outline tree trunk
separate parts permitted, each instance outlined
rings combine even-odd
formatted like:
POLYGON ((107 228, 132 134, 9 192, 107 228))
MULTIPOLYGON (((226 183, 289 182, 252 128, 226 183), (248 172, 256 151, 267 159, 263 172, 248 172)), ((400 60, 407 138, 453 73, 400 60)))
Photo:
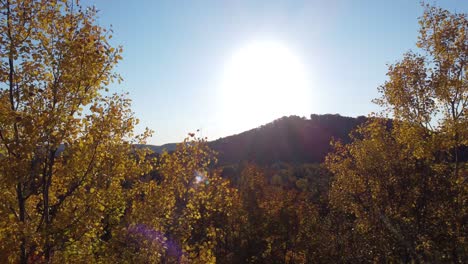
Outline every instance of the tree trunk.
MULTIPOLYGON (((16 189, 18 201, 19 213, 19 218, 20 222, 24 223, 25 221, 25 200, 23 196, 22 186, 21 182, 17 184, 17 189, 16 189)), ((27 258, 28 258, 26 250, 26 242, 25 238, 23 234, 21 234, 20 245, 20 263, 22 264, 26 264, 27 262, 27 258)))

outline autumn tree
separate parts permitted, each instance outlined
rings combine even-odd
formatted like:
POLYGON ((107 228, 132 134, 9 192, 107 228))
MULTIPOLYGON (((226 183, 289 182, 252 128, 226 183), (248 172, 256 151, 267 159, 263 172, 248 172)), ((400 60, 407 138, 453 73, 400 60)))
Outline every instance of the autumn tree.
POLYGON ((237 190, 229 186, 229 181, 220 177, 219 172, 210 169, 216 160, 213 152, 208 148, 205 139, 196 139, 192 137, 177 146, 176 150, 171 153, 164 152, 159 158, 155 167, 159 177, 151 179, 134 181, 128 207, 121 230, 117 230, 118 236, 116 242, 127 245, 120 250, 114 251, 117 256, 116 260, 123 259, 139 263, 215 263, 220 260, 229 261, 230 236, 235 233, 240 223, 236 212, 239 205, 237 190))
POLYGON ((419 20, 420 32, 417 44, 418 52, 407 52, 402 60, 389 66, 387 82, 379 88, 382 97, 375 101, 384 107, 393 119, 390 123, 380 116, 357 130, 350 145, 336 144, 334 153, 327 157, 328 166, 335 176, 330 194, 332 207, 349 215, 353 226, 349 232, 354 232, 365 239, 356 240, 350 236, 350 241, 360 241, 357 249, 348 253, 348 259, 373 261, 462 262, 466 258, 467 250, 466 238, 467 200, 466 178, 468 174, 466 164, 461 158, 460 150, 468 144, 467 114, 468 98, 467 60, 468 56, 468 22, 466 14, 453 13, 436 7, 425 6, 424 14, 419 20))
POLYGON ((313 202, 314 194, 307 189, 313 185, 299 184, 303 189, 291 187, 286 184, 270 180, 269 168, 262 168, 252 164, 246 164, 241 170, 239 178, 234 185, 238 188, 242 204, 240 215, 243 223, 237 238, 237 246, 233 250, 235 263, 309 263, 315 261, 319 258, 319 248, 320 238, 318 230, 319 224, 318 204, 313 202))
POLYGON ((466 164, 461 158, 461 152, 468 144, 468 70, 467 66, 468 56, 468 18, 466 13, 452 13, 443 9, 426 5, 424 14, 420 19, 420 33, 417 44, 420 53, 407 53, 402 61, 390 66, 388 74, 389 80, 380 89, 382 96, 378 101, 381 105, 386 106, 400 123, 398 137, 403 142, 413 147, 417 158, 429 158, 434 163, 431 167, 445 170, 445 176, 449 182, 447 189, 452 197, 451 206, 454 210, 453 215, 447 216, 449 229, 447 231, 454 234, 451 256, 461 259, 460 254, 466 254, 466 231, 464 223, 467 216, 467 195, 466 180, 468 176, 466 164))
POLYGON ((121 182, 128 178, 136 177, 150 169, 144 164, 144 151, 134 151, 132 145, 147 136, 135 137, 131 131, 137 122, 129 108, 130 100, 118 95, 105 96, 106 86, 119 78, 112 70, 121 57, 121 48, 115 49, 109 43, 111 32, 97 25, 95 20, 97 12, 94 8, 83 8, 77 1, 53 0, 46 1, 20 0, 0 0, 0 62, 0 184, 2 191, 0 195, 0 262, 57 262, 61 260, 68 262, 77 258, 84 261, 93 259, 103 243, 110 225, 123 215, 125 204, 121 182))

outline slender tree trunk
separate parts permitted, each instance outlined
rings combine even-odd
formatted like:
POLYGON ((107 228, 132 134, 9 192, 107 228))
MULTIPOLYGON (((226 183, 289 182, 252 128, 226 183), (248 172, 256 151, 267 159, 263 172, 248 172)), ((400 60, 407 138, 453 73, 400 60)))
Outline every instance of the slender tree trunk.
MULTIPOLYGON (((458 261, 459 257, 458 256, 458 239, 462 237, 461 231, 461 227, 464 223, 460 216, 463 209, 463 199, 462 195, 463 191, 459 191, 464 187, 460 187, 458 183, 453 190, 455 192, 455 196, 457 200, 456 203, 455 226, 455 239, 453 239, 452 257, 453 261, 458 261)), ((454 180, 457 181, 459 176, 459 157, 460 137, 458 120, 458 116, 456 112, 456 108, 453 100, 451 103, 451 108, 454 130, 453 141, 454 139, 455 145, 453 150, 454 162, 454 180)))
MULTIPOLYGON (((8 75, 9 87, 9 91, 10 107, 12 111, 16 111, 14 95, 14 59, 13 54, 14 48, 14 44, 12 36, 11 23, 10 13, 11 13, 10 5, 10 1, 6 1, 7 13, 7 22, 8 34, 10 43, 8 59, 9 72, 8 75)), ((23 186, 22 182, 21 177, 18 177, 16 189, 18 205, 19 213, 19 221, 24 224, 25 220, 25 199, 23 190, 23 186)), ((26 264, 28 257, 26 247, 26 239, 23 234, 20 234, 20 264, 26 264)), ((15 144, 19 144, 19 136, 17 123, 15 121, 14 126, 14 134, 15 144)))
POLYGON ((50 238, 49 231, 50 233, 49 227, 50 223, 49 210, 49 189, 47 185, 47 177, 45 174, 44 176, 43 185, 44 183, 43 192, 43 202, 44 212, 43 210, 45 225, 44 224, 45 234, 45 239, 44 252, 46 263, 50 263, 50 238))
POLYGON ((55 161, 56 149, 54 150, 50 150, 46 165, 46 173, 44 173, 43 182, 43 200, 44 212, 43 210, 45 225, 44 224, 45 232, 45 239, 44 252, 46 263, 50 263, 51 253, 52 248, 50 243, 51 219, 50 215, 49 196, 49 191, 51 183, 54 165, 55 161))
MULTIPOLYGON (((18 182, 17 187, 17 189, 16 189, 18 201, 19 211, 19 218, 20 222, 24 223, 25 221, 25 200, 23 196, 22 184, 18 182)), ((25 264, 27 263, 27 259, 26 244, 25 238, 23 234, 21 234, 20 245, 20 262, 21 264, 25 264)))

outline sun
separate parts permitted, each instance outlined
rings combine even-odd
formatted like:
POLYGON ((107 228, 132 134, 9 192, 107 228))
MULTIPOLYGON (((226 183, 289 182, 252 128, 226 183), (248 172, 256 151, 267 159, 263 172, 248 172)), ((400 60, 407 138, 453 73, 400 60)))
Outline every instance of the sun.
POLYGON ((256 127, 286 115, 307 115, 310 108, 309 78, 305 67, 300 58, 280 42, 266 41, 255 41, 237 50, 224 65, 219 97, 219 110, 232 127, 236 127, 240 130, 256 127))

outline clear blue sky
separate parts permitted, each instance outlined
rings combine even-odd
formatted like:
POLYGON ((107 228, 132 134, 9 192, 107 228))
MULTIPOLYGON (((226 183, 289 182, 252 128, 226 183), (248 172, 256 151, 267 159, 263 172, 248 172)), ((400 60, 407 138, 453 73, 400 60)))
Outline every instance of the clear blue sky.
MULTIPOLYGON (((246 1, 224 0, 203 1, 111 0, 84 0, 83 5, 94 5, 100 10, 99 23, 103 26, 111 25, 115 33, 111 43, 124 46, 123 60, 116 69, 124 78, 124 83, 111 87, 116 92, 129 92, 133 102, 133 109, 141 122, 138 132, 147 126, 156 132, 149 143, 159 145, 164 143, 181 141, 188 133, 201 128, 203 135, 212 140, 248 129, 239 124, 237 130, 225 128, 217 116, 216 94, 223 67, 230 55, 248 42, 266 39, 279 41, 300 57, 314 78, 310 86, 315 103, 310 105, 309 114, 337 113, 348 116, 366 115, 379 109, 370 101, 377 96, 377 87, 385 81, 386 64, 394 62, 407 50, 414 49, 418 30, 417 17, 423 13, 418 0, 372 0, 246 1)), ((468 12, 468 1, 460 0, 439 0, 438 5, 453 11, 468 12)))

